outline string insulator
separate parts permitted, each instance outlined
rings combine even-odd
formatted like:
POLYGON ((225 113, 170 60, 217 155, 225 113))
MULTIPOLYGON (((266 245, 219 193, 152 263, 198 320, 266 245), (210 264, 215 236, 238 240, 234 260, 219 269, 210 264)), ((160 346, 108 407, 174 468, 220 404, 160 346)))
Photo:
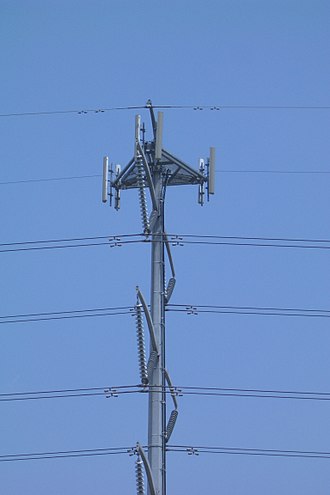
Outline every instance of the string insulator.
POLYGON ((145 495, 144 484, 143 467, 143 463, 139 456, 135 464, 136 480, 137 495, 145 495))
POLYGON ((167 443, 170 438, 174 429, 175 425, 178 416, 178 412, 176 409, 171 412, 167 426, 166 431, 166 441, 167 443))
POLYGON ((145 234, 150 234, 150 226, 148 217, 147 204, 145 189, 144 169, 142 162, 139 158, 136 163, 137 171, 137 180, 139 191, 139 199, 142 222, 145 234))
POLYGON ((142 305, 138 304, 135 306, 136 316, 136 328, 137 334, 138 356, 139 368, 140 374, 141 382, 144 386, 148 384, 148 377, 146 359, 145 344, 143 324, 142 309, 142 305))
POLYGON ((150 354, 147 366, 147 376, 148 376, 150 380, 151 375, 152 376, 154 368, 156 364, 158 359, 158 355, 156 351, 152 350, 150 353, 150 354))

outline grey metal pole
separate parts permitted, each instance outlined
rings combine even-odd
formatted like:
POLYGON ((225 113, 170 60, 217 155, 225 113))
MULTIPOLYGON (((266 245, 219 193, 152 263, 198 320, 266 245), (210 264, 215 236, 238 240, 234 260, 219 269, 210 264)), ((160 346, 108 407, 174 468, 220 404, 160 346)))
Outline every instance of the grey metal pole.
POLYGON ((164 372, 165 364, 165 327, 164 316, 165 312, 164 308, 165 304, 164 293, 164 254, 163 229, 164 219, 163 196, 163 189, 161 167, 155 164, 153 175, 153 180, 158 207, 159 216, 153 226, 152 231, 151 278, 151 313, 154 329, 156 341, 160 355, 150 378, 148 431, 148 457, 154 481, 155 488, 157 495, 165 495, 166 491, 165 452, 166 405, 165 402, 165 376, 164 372))

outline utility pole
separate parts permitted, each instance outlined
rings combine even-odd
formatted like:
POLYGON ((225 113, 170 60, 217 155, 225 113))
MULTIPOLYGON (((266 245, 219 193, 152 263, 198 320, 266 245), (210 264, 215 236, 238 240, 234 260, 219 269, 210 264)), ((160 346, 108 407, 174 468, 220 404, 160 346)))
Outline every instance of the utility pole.
POLYGON ((135 119, 135 133, 134 156, 123 169, 118 165, 109 167, 108 157, 103 158, 103 182, 102 199, 105 203, 110 196, 110 206, 113 201, 116 210, 120 209, 121 193, 123 189, 138 188, 144 238, 151 242, 151 287, 150 310, 140 289, 137 286, 137 302, 135 308, 141 385, 148 392, 149 398, 148 421, 148 457, 142 448, 138 442, 134 453, 138 456, 136 464, 137 488, 138 495, 144 495, 143 478, 141 470, 143 464, 148 480, 148 495, 166 495, 166 445, 173 431, 178 414, 177 393, 166 370, 165 353, 165 308, 169 301, 176 282, 174 266, 169 243, 164 228, 164 217, 165 195, 168 186, 198 185, 198 203, 203 206, 206 194, 208 200, 210 194, 214 194, 214 181, 215 149, 210 147, 210 157, 206 163, 200 158, 198 171, 194 169, 164 149, 162 144, 163 124, 163 113, 159 111, 156 119, 152 103, 149 99, 145 107, 149 110, 152 125, 153 137, 150 141, 145 141, 145 125, 141 126, 141 118, 138 114, 135 119), (150 340, 149 360, 146 360, 142 311, 147 323, 150 340), (165 254, 166 252, 171 274, 167 286, 165 280, 165 254), (166 403, 170 394, 174 407, 167 422, 166 403), (149 190, 152 208, 151 216, 148 215, 146 194, 147 187, 149 190))

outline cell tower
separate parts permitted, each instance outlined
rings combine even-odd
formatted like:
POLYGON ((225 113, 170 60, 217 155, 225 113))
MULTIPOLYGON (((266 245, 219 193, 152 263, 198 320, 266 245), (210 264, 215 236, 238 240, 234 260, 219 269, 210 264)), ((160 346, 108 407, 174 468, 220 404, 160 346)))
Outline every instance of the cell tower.
POLYGON ((175 391, 166 368, 165 351, 165 308, 171 297, 176 282, 175 271, 169 243, 164 227, 165 189, 170 186, 191 185, 198 185, 198 204, 203 205, 206 198, 214 193, 215 149, 211 147, 208 160, 199 159, 199 171, 194 169, 163 148, 163 113, 159 111, 156 119, 152 102, 148 100, 146 106, 150 113, 153 135, 153 140, 145 141, 145 124, 141 125, 141 115, 135 115, 135 135, 134 156, 123 169, 118 165, 109 167, 108 157, 104 157, 103 170, 102 202, 106 203, 109 197, 111 206, 114 200, 114 209, 119 210, 122 190, 134 188, 138 189, 140 208, 144 235, 151 241, 151 299, 148 305, 139 287, 135 288, 137 300, 135 307, 138 353, 141 384, 149 394, 148 425, 148 456, 138 442, 134 451, 137 456, 136 466, 137 494, 144 495, 143 465, 146 473, 148 485, 148 495, 166 495, 166 445, 173 431, 178 415, 178 405, 175 391), (146 357, 143 323, 144 317, 148 326, 150 344, 148 361, 146 357), (165 281, 165 252, 172 272, 167 285, 165 281), (167 420, 167 402, 169 395, 174 407, 167 420), (146 189, 149 189, 152 211, 148 215, 146 189))

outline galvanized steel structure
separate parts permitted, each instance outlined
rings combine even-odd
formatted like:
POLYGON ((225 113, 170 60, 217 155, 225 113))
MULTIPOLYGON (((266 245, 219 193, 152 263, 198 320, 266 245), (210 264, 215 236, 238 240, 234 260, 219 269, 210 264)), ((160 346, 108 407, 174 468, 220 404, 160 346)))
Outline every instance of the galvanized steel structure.
POLYGON ((178 414, 178 407, 175 390, 166 369, 165 352, 165 308, 171 297, 175 284, 175 271, 169 244, 164 227, 165 189, 170 186, 191 185, 198 185, 198 202, 203 206, 205 198, 214 193, 214 175, 215 153, 214 147, 210 149, 210 156, 206 164, 202 158, 199 162, 199 170, 194 169, 167 151, 163 147, 163 113, 159 111, 156 119, 152 103, 149 99, 146 106, 150 113, 153 135, 150 141, 145 141, 145 126, 141 124, 140 114, 135 117, 135 135, 134 156, 124 168, 109 166, 108 156, 103 159, 103 184, 102 199, 105 203, 110 196, 110 205, 114 201, 115 210, 120 208, 121 190, 138 188, 140 207, 144 235, 151 240, 152 249, 151 256, 151 289, 150 310, 140 289, 136 288, 137 300, 135 308, 138 349, 138 356, 141 384, 149 393, 148 432, 148 457, 138 442, 134 453, 137 455, 136 467, 137 487, 137 495, 144 495, 144 484, 142 470, 142 464, 148 478, 148 495, 166 495, 166 444, 172 434, 178 414), (149 356, 147 361, 146 355, 143 322, 143 313, 149 330, 149 356), (165 254, 168 258, 171 273, 167 286, 165 279, 165 254), (168 420, 166 409, 167 401, 169 394, 173 403, 173 408, 168 420), (149 191, 152 208, 151 214, 148 215, 146 189, 149 191))

